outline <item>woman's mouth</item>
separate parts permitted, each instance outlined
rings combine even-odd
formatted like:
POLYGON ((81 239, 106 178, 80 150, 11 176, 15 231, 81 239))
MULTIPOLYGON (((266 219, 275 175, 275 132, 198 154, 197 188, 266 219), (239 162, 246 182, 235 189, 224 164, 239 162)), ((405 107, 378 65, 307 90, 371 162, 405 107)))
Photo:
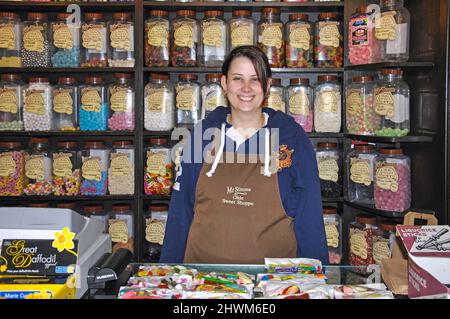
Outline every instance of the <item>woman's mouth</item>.
POLYGON ((238 96, 241 101, 245 102, 249 102, 253 100, 254 96, 240 96, 242 95, 238 96))

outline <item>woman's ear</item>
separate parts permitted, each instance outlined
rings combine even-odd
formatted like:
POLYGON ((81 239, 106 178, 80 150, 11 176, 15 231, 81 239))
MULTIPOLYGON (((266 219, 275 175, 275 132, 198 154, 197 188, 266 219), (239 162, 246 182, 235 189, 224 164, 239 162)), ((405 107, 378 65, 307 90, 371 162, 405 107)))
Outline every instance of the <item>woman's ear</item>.
POLYGON ((223 91, 224 89, 225 94, 227 93, 227 89, 226 76, 224 75, 222 75, 221 80, 221 84, 223 91))

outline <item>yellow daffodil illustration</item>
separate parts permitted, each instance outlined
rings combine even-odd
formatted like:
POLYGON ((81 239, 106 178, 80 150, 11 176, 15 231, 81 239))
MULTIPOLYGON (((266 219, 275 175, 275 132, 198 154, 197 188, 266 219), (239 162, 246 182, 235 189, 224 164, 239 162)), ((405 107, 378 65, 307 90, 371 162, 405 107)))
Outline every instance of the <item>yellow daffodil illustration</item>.
POLYGON ((51 299, 51 294, 44 290, 39 291, 41 292, 36 292, 32 294, 28 294, 25 298, 26 299, 51 299))
POLYGON ((2 272, 6 272, 7 268, 8 261, 7 263, 7 261, 4 257, 0 256, 1 265, 0 266, 0 273, 2 272))
POLYGON ((77 255, 74 251, 70 250, 74 248, 74 246, 73 239, 76 233, 70 232, 69 227, 65 227, 61 232, 55 232, 55 239, 52 244, 52 247, 57 248, 58 251, 61 252, 65 250, 77 256, 77 255))
POLYGON ((73 274, 69 276, 66 282, 67 287, 71 289, 75 288, 76 286, 76 276, 77 275, 73 274))

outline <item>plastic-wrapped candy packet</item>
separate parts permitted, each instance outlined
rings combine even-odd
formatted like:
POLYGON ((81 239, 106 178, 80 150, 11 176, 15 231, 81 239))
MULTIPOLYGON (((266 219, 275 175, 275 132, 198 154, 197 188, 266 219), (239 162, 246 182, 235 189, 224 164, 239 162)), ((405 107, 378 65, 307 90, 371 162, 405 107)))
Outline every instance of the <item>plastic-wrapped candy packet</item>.
POLYGON ((316 279, 326 280, 328 278, 323 274, 304 274, 300 273, 294 274, 284 274, 270 273, 267 273, 263 274, 257 274, 256 283, 257 281, 257 287, 261 287, 263 282, 270 281, 280 281, 293 280, 300 279, 300 280, 309 278, 316 279))
POLYGON ((167 289, 141 288, 135 287, 121 287, 118 295, 118 299, 182 299, 182 293, 173 290, 167 289))
POLYGON ((313 278, 308 278, 300 278, 282 281, 266 281, 261 283, 261 287, 262 291, 264 297, 273 297, 281 295, 285 295, 302 294, 311 290, 315 289, 320 286, 326 285, 325 279, 313 278))
POLYGON ((194 291, 188 291, 183 294, 183 299, 252 299, 252 295, 250 294, 244 293, 240 293, 218 292, 214 292, 194 291))
POLYGON ((194 283, 199 284, 207 283, 212 284, 216 283, 221 284, 226 284, 249 285, 253 285, 256 276, 241 272, 222 273, 220 272, 212 272, 208 273, 199 273, 195 276, 194 283))
POLYGON ((160 265, 156 266, 152 265, 141 265, 135 275, 140 277, 147 276, 166 276, 176 274, 184 274, 193 276, 197 273, 197 269, 191 269, 181 265, 172 266, 166 265, 160 265))
POLYGON ((140 276, 131 277, 128 281, 127 285, 132 287, 155 288, 169 289, 182 290, 189 290, 194 287, 193 282, 192 276, 188 275, 183 275, 175 274, 170 276, 148 276, 138 277, 140 276))
POLYGON ((268 273, 304 273, 308 274, 321 273, 322 271, 322 264, 320 260, 305 258, 265 258, 265 268, 268 273))
POLYGON ((337 299, 395 299, 391 291, 387 290, 387 288, 384 284, 380 283, 378 284, 354 285, 338 285, 334 287, 334 298, 337 299))

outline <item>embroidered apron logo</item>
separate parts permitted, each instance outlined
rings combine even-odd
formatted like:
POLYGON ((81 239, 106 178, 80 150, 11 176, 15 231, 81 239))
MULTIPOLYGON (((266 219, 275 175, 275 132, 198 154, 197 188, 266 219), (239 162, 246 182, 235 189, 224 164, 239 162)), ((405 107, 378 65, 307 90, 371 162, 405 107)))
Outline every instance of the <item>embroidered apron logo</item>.
POLYGON ((278 171, 280 171, 284 168, 287 168, 291 167, 292 163, 292 154, 294 151, 294 149, 288 149, 287 145, 280 145, 280 149, 278 154, 277 165, 278 171))
POLYGON ((245 196, 246 196, 253 190, 250 188, 244 188, 236 186, 227 186, 226 194, 229 198, 231 195, 231 199, 222 198, 222 202, 225 204, 234 205, 244 206, 251 207, 249 206, 254 206, 254 202, 245 201, 245 196))

